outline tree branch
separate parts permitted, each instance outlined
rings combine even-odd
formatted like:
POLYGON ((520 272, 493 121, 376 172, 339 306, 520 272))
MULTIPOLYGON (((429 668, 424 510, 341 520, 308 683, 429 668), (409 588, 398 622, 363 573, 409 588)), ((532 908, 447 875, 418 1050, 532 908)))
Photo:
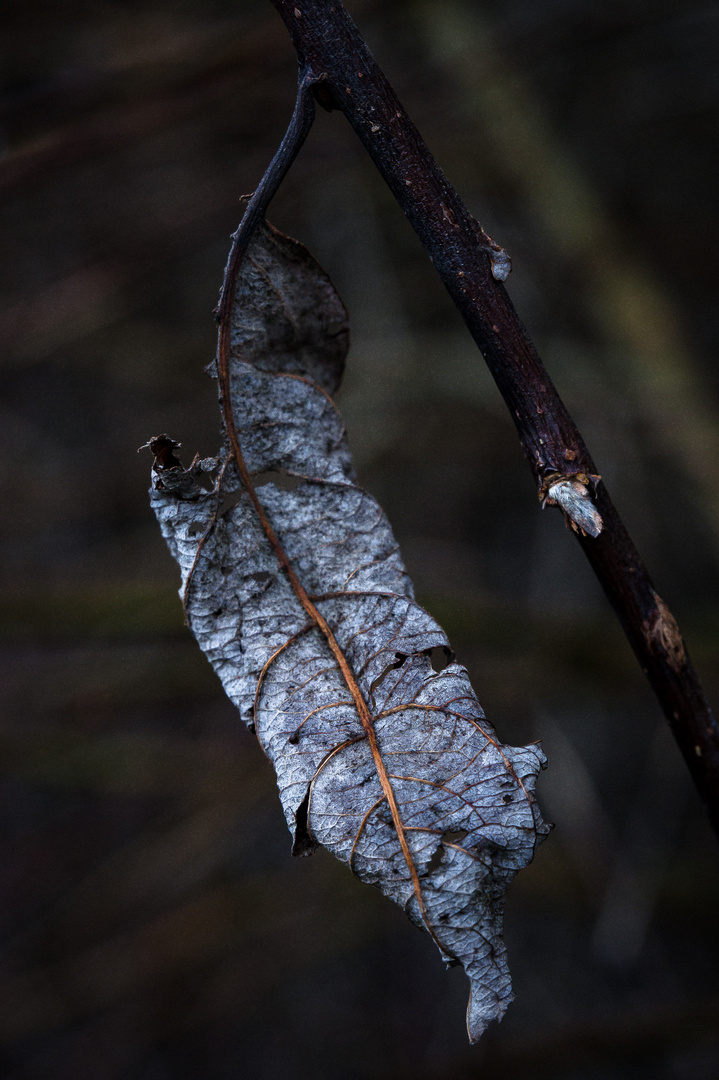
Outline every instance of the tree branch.
POLYGON ((290 33, 302 70, 318 80, 312 91, 322 106, 343 111, 412 225, 485 358, 514 421, 543 503, 560 504, 621 622, 640 663, 659 700, 714 827, 719 835, 719 729, 702 689, 673 616, 659 595, 615 508, 577 428, 552 383, 501 282, 508 276, 508 256, 481 229, 443 174, 373 58, 359 32, 338 0, 272 0, 290 33))

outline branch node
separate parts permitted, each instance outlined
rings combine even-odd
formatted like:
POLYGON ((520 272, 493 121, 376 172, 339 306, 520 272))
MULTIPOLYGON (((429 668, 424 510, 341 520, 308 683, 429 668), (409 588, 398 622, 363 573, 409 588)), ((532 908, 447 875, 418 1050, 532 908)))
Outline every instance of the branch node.
POLYGON ((596 476, 589 477, 582 472, 569 476, 562 476, 555 473, 547 478, 540 493, 543 509, 548 505, 557 505, 561 507, 574 530, 595 538, 599 536, 604 526, 603 519, 593 504, 588 486, 591 481, 595 484, 600 478, 596 476))
POLYGON ((503 282, 508 278, 512 268, 511 258, 506 250, 500 247, 491 247, 490 252, 491 270, 493 278, 498 281, 503 282))

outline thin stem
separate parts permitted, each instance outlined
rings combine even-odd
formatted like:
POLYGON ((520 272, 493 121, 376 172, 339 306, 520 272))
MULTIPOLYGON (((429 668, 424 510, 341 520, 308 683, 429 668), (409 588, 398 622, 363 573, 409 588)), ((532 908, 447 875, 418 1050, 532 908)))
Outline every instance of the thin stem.
POLYGON ((323 106, 343 111, 411 223, 486 360, 515 424, 542 501, 553 503, 549 488, 565 479, 583 485, 602 522, 597 535, 587 535, 574 518, 576 535, 621 622, 640 663, 659 700, 714 827, 719 835, 719 727, 706 699, 673 616, 657 591, 615 508, 578 429, 552 383, 501 282, 505 265, 500 248, 482 231, 440 169, 339 0, 271 0, 288 28, 303 71, 323 77, 321 89, 314 92, 323 106))
POLYGON ((222 336, 223 328, 229 333, 229 324, 240 263, 255 230, 264 217, 268 207, 305 141, 314 120, 315 106, 311 90, 322 78, 300 68, 295 107, 288 128, 278 149, 255 191, 248 201, 240 224, 234 236, 225 270, 219 302, 215 310, 215 317, 222 336))

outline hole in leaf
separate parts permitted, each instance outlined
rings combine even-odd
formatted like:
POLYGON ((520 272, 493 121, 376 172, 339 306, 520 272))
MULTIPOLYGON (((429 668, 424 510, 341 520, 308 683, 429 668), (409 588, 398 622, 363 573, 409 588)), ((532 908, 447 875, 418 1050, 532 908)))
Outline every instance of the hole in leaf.
POLYGON ((429 658, 433 671, 438 674, 444 670, 456 659, 453 651, 446 646, 437 646, 426 650, 425 654, 429 658))
POLYGON ((456 830, 446 830, 443 834, 440 842, 433 854, 427 867, 427 873, 430 874, 439 868, 444 855, 444 845, 448 843, 457 843, 466 837, 467 833, 467 829, 458 829, 456 830))
POLYGON ((194 472, 195 479, 199 486, 200 486, 205 490, 209 492, 214 492, 214 483, 212 478, 206 471, 194 472))
POLYGON ((253 474, 252 479, 255 489, 267 484, 273 484, 282 490, 286 490, 293 491, 302 483, 304 478, 290 473, 286 470, 282 469, 276 469, 253 474))
POLYGON ((442 842, 447 843, 457 843, 465 838, 468 834, 468 830, 461 828, 456 830, 447 830, 442 837, 442 842))
POLYGON ((205 528, 203 524, 199 522, 192 522, 189 527, 188 532, 189 536, 195 536, 200 534, 204 532, 205 528))
POLYGON ((220 506, 218 514, 219 517, 223 517, 229 513, 240 501, 244 493, 244 489, 239 488, 235 491, 226 493, 220 506))
POLYGON ((442 843, 440 843, 434 852, 427 866, 427 874, 431 874, 438 869, 442 861, 444 853, 444 848, 442 843))
POLYGON ((272 573, 261 571, 263 572, 255 572, 248 575, 247 578, 260 584, 264 584, 274 579, 272 573))
POLYGON ((394 654, 396 658, 395 662, 388 664, 376 679, 372 683, 370 686, 370 694, 374 693, 391 671, 398 669, 404 662, 407 658, 405 654, 398 652, 394 654))

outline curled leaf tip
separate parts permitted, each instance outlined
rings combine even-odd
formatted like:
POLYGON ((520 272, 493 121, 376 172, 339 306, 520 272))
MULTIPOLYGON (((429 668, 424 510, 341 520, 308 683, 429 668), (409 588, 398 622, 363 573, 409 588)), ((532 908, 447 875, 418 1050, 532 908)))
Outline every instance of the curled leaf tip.
POLYGON ((165 434, 152 437, 138 449, 138 453, 145 449, 150 449, 153 454, 153 471, 158 472, 166 469, 181 468, 181 461, 173 452, 180 449, 182 444, 170 438, 165 434))

